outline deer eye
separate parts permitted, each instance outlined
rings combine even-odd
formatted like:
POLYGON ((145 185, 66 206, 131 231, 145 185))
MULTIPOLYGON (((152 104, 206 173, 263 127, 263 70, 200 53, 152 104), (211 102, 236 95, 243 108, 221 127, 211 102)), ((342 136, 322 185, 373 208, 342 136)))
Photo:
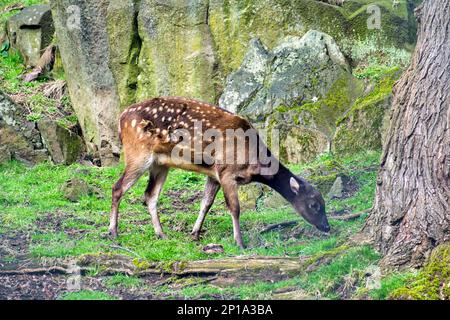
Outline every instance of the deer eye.
POLYGON ((314 202, 309 204, 309 208, 315 210, 317 212, 319 212, 320 208, 320 206, 318 202, 314 202))

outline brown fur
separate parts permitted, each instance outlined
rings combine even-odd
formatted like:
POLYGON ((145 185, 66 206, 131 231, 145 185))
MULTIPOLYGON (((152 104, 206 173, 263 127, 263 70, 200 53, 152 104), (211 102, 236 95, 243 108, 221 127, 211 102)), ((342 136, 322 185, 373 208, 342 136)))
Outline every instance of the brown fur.
MULTIPOLYGON (((175 167, 204 174, 209 177, 205 189, 205 194, 200 213, 192 233, 195 239, 199 238, 202 225, 206 215, 213 202, 219 186, 223 189, 225 200, 232 216, 234 237, 239 246, 243 247, 239 223, 240 209, 237 188, 241 185, 256 181, 269 185, 285 197, 309 221, 324 228, 329 228, 326 220, 323 200, 320 194, 306 182, 294 176, 291 172, 281 165, 281 171, 272 175, 261 175, 262 165, 258 162, 250 164, 247 155, 242 164, 227 164, 218 160, 235 158, 243 153, 249 154, 250 146, 255 147, 246 140, 245 145, 227 150, 225 132, 229 129, 246 131, 253 128, 248 121, 221 108, 195 100, 177 97, 161 97, 132 105, 121 114, 119 125, 119 131, 124 150, 126 167, 123 175, 113 188, 113 202, 110 220, 110 235, 117 236, 118 206, 123 195, 146 170, 150 170, 150 177, 145 197, 157 237, 165 238, 156 209, 156 203, 170 167, 175 167), (192 143, 183 150, 192 160, 176 164, 170 154, 180 141, 173 135, 178 129, 186 129, 197 142, 202 142, 201 149, 196 151, 192 143), (205 149, 212 141, 203 141, 202 135, 208 129, 217 129, 222 135, 223 154, 211 154, 212 162, 204 160, 205 149), (194 136, 194 121, 202 121, 202 131, 198 137, 194 136), (202 162, 197 164, 193 162, 195 152, 202 152, 202 162), (293 192, 288 182, 294 178, 298 189, 293 192), (317 214, 309 207, 311 203, 318 204, 317 214)), ((263 145, 258 136, 256 149, 263 145)), ((278 159, 270 157, 278 163, 278 159)))

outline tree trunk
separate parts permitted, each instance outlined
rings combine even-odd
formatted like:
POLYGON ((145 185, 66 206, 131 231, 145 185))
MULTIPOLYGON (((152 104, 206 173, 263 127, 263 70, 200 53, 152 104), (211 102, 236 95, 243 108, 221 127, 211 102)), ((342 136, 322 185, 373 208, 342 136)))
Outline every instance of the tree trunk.
POLYGON ((439 244, 450 240, 450 140, 449 136, 450 74, 450 0, 427 0, 416 11, 419 24, 419 32, 418 41, 411 65, 395 87, 390 127, 385 139, 377 185, 375 204, 363 230, 367 233, 384 256, 381 265, 399 267, 410 266, 417 267, 422 265, 434 247, 439 244))

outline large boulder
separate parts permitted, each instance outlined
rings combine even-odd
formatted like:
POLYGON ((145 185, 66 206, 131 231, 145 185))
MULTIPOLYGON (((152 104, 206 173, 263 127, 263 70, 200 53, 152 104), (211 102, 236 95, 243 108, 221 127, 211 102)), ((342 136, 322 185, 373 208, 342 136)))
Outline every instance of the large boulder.
POLYGON ((353 41, 363 41, 368 38, 376 38, 380 45, 389 45, 397 48, 410 47, 415 41, 415 28, 414 7, 419 0, 409 1, 401 1, 395 6, 391 0, 356 0, 334 1, 299 0, 284 1, 276 0, 210 0, 209 24, 216 44, 217 56, 224 74, 227 75, 239 67, 247 50, 249 41, 256 37, 261 39, 263 43, 271 49, 277 45, 279 40, 287 36, 294 36, 301 37, 308 31, 312 29, 324 32, 332 36, 340 46, 348 44, 345 49, 351 50, 353 41), (381 25, 379 29, 368 27, 367 23, 373 15, 373 5, 380 9, 381 25))
POLYGON ((35 164, 44 161, 48 159, 48 154, 42 143, 40 135, 34 123, 27 120, 25 116, 26 112, 22 106, 14 104, 7 96, 0 91, 0 163, 15 159, 23 162, 27 164, 35 164))
POLYGON ((37 65, 38 61, 42 54, 44 49, 51 43, 55 31, 51 11, 49 5, 44 4, 27 7, 17 14, 11 17, 7 23, 7 30, 12 48, 18 50, 24 59, 26 65, 33 67, 37 65))
POLYGON ((348 63, 332 37, 319 31, 311 30, 302 37, 287 37, 272 51, 267 50, 259 40, 252 40, 241 67, 228 77, 224 92, 219 101, 221 107, 240 114, 248 118, 260 128, 277 129, 280 134, 280 155, 283 159, 293 163, 307 162, 313 159, 319 154, 329 151, 336 127, 336 120, 347 111, 363 89, 362 82, 352 76, 348 63))
POLYGON ((52 161, 57 164, 64 164, 68 165, 74 163, 80 156, 83 149, 83 142, 80 136, 75 132, 65 127, 56 121, 48 120, 42 120, 38 122, 38 128, 45 146, 50 154, 52 161))
POLYGON ((155 0, 141 0, 138 21, 139 34, 142 41, 142 49, 139 64, 141 72, 138 78, 137 100, 148 98, 160 95, 177 95, 198 98, 210 102, 215 102, 217 94, 215 84, 216 70, 217 68, 215 54, 213 49, 214 43, 208 24, 209 0, 171 0, 167 1, 155 0))
MULTIPOLYGON (((90 152, 98 152, 103 164, 115 163, 120 152, 117 131, 117 120, 120 110, 129 104, 159 95, 183 95, 216 103, 226 84, 225 93, 221 101, 229 107, 258 120, 260 127, 275 123, 284 123, 288 132, 297 127, 322 135, 313 139, 312 155, 323 150, 323 136, 327 139, 328 149, 335 130, 335 117, 353 98, 349 92, 355 87, 358 95, 359 86, 346 70, 348 66, 337 48, 336 42, 346 54, 350 55, 353 41, 376 37, 394 47, 410 47, 414 40, 404 32, 413 30, 412 7, 402 2, 395 8, 386 0, 375 1, 381 8, 383 22, 381 29, 363 29, 370 16, 368 0, 345 0, 343 7, 319 1, 309 0, 280 1, 276 0, 125 0, 121 1, 91 0, 51 0, 52 12, 63 63, 69 86, 70 94, 90 152), (284 112, 301 105, 303 110, 284 112), (333 114, 323 123, 323 114, 333 114), (296 122, 309 122, 299 126, 296 122)), ((284 153, 303 161, 286 149, 284 153)))
POLYGON ((337 7, 331 6, 320 2, 307 0, 282 1, 274 0, 249 0, 245 1, 235 0, 210 0, 210 7, 209 22, 216 45, 217 54, 224 72, 228 74, 238 68, 248 50, 248 44, 251 39, 258 37, 268 48, 273 48, 277 45, 279 40, 289 36, 301 37, 310 29, 318 30, 329 34, 336 38, 345 37, 346 31, 346 18, 337 7))
POLYGON ((271 52, 267 51, 259 41, 251 41, 249 49, 240 68, 228 77, 226 86, 219 103, 222 108, 248 116, 253 120, 261 120, 274 111, 275 107, 297 105, 325 95, 336 81, 349 74, 349 66, 336 43, 331 36, 318 31, 311 30, 304 37, 289 37, 285 39, 271 52))
POLYGON ((107 25, 108 9, 110 1, 102 0, 52 0, 51 4, 58 41, 72 103, 83 131, 83 135, 89 152, 98 154, 102 165, 109 165, 117 163, 120 153, 117 122, 120 111, 120 101, 116 82, 109 66, 110 60, 110 45, 123 45, 118 43, 111 43, 107 31, 107 25))

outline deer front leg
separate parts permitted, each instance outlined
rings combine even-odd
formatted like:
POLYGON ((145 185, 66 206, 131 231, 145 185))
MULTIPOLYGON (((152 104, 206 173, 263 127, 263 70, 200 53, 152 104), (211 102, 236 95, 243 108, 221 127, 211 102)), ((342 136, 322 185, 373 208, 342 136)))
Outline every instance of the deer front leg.
POLYGON ((145 200, 147 204, 148 210, 151 216, 153 226, 154 226, 155 233, 158 238, 165 239, 167 238, 162 229, 162 228, 157 211, 157 203, 163 186, 167 177, 168 169, 165 167, 153 167, 150 173, 149 182, 147 188, 145 192, 145 200))
POLYGON ((200 237, 200 233, 207 213, 208 213, 211 207, 214 202, 215 198, 220 187, 220 185, 215 179, 208 177, 205 187, 204 195, 202 200, 200 212, 195 224, 193 230, 191 234, 194 240, 198 241, 200 237))
POLYGON ((112 209, 110 215, 110 219, 109 234, 112 238, 116 238, 118 233, 117 229, 118 227, 119 206, 122 198, 125 193, 134 185, 136 181, 140 178, 147 168, 145 164, 139 165, 139 163, 131 165, 127 164, 125 171, 121 178, 117 181, 112 190, 112 209))
POLYGON ((239 221, 240 215, 240 207, 238 195, 237 185, 235 181, 223 181, 222 179, 221 183, 223 190, 225 199, 227 206, 230 211, 232 217, 234 238, 237 244, 241 249, 245 248, 243 244, 239 221))

